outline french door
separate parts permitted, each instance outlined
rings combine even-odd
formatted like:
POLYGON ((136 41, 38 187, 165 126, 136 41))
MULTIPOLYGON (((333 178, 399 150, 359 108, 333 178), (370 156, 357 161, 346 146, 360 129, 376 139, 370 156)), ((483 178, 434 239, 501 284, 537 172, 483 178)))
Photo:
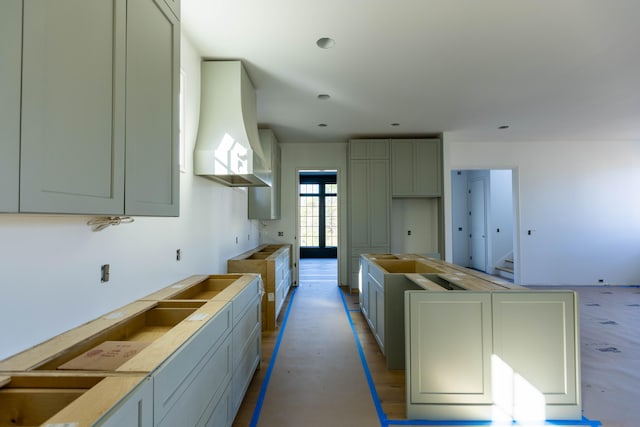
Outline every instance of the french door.
POLYGON ((300 244, 300 258, 337 258, 338 231, 337 181, 335 172, 300 172, 299 204, 300 244))

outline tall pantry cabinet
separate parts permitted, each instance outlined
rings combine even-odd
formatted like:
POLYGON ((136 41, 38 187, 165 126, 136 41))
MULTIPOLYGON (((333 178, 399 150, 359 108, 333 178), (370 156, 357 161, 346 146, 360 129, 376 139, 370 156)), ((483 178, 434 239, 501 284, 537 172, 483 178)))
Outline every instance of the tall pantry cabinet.
MULTIPOLYGON (((89 214, 177 216, 179 206, 178 131, 179 61, 179 22, 177 16, 165 0, 99 0, 88 2, 84 0, 58 0, 54 2, 34 0, 11 1, 0 4, 3 22, 7 11, 16 15, 13 5, 24 6, 14 21, 22 24, 22 67, 16 87, 22 87, 19 101, 1 99, 2 111, 21 105, 21 122, 18 152, 13 153, 12 163, 20 166, 19 184, 14 183, 11 192, 2 188, 0 198, 3 202, 19 189, 19 206, 0 206, 0 210, 12 212, 73 213, 89 214)), ((5 85, 4 72, 1 84, 5 85)))
MULTIPOLYGON (((438 138, 419 138, 415 139, 355 139, 349 141, 348 160, 349 169, 348 222, 349 283, 352 288, 357 287, 360 255, 364 253, 385 253, 398 250, 397 248, 417 247, 428 248, 416 251, 422 253, 444 253, 442 186, 442 141, 438 138), (418 240, 420 245, 415 244, 411 239, 418 240), (404 228, 409 226, 415 230, 404 228)), ((405 250, 399 252, 414 252, 405 250)))
POLYGON ((358 285, 358 268, 360 255, 364 253, 384 253, 390 251, 390 237, 389 233, 390 219, 390 183, 389 140, 383 139, 379 140, 372 139, 368 140, 351 140, 349 144, 349 196, 348 201, 349 231, 348 235, 350 283, 351 288, 358 285))

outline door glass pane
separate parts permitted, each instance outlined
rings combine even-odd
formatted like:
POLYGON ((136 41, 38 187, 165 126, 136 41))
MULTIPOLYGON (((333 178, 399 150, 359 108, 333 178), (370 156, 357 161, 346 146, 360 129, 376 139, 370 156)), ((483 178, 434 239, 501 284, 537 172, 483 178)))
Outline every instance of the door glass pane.
POLYGON ((338 222, 337 221, 337 196, 325 196, 325 245, 328 247, 337 247, 338 240, 337 229, 338 222))
POLYGON ((314 189, 309 187, 318 186, 314 184, 301 184, 300 211, 300 244, 302 247, 319 246, 319 233, 318 229, 319 219, 319 196, 304 195, 303 193, 307 192, 310 193, 314 189))

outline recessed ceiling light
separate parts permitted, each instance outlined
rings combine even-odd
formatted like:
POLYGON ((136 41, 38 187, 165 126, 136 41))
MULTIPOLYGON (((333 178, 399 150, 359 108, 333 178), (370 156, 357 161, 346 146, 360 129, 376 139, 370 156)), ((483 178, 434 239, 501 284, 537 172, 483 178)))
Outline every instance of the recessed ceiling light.
POLYGON ((503 130, 508 129, 509 127, 509 125, 502 125, 498 127, 498 129, 503 130))
POLYGON ((395 122, 390 124, 392 125, 390 126, 396 127, 400 126, 400 123, 395 122))
POLYGON ((321 48, 324 49, 329 49, 335 46, 335 40, 331 38, 327 37, 322 37, 316 41, 316 45, 321 48))
POLYGON ((321 100, 325 100, 330 99, 330 95, 328 94, 321 94, 317 95, 317 98, 321 100))
POLYGON ((326 127, 329 126, 325 123, 320 123, 319 122, 318 127, 326 127))

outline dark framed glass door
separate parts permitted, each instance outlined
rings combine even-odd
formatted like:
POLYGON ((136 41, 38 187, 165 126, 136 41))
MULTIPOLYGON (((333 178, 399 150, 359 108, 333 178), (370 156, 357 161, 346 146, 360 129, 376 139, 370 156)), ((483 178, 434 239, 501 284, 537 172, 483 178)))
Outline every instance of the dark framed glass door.
POLYGON ((300 244, 300 258, 337 258, 338 228, 337 183, 336 172, 300 172, 299 204, 300 244))

